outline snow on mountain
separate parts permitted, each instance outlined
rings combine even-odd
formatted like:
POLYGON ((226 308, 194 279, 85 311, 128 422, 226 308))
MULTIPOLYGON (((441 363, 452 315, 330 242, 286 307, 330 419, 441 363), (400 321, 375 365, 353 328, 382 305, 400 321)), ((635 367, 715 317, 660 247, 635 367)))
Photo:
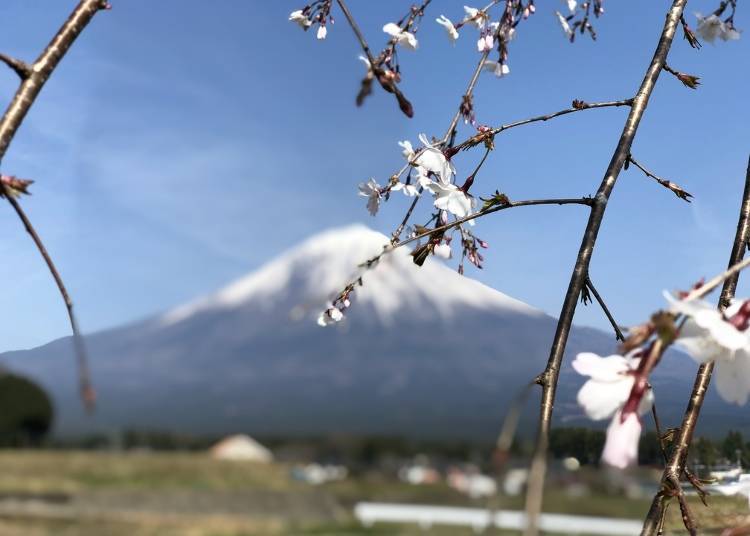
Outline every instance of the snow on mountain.
POLYGON ((526 315, 542 315, 542 312, 470 278, 461 276, 438 260, 431 257, 421 269, 413 263, 407 247, 397 249, 383 257, 375 269, 365 270, 356 267, 377 254, 390 242, 387 237, 362 225, 353 226, 325 231, 312 237, 268 264, 211 295, 172 310, 160 318, 165 326, 177 323, 201 312, 227 310, 251 303, 259 307, 268 308, 289 300, 291 290, 299 301, 298 307, 315 308, 316 313, 325 307, 325 302, 361 273, 365 284, 355 291, 353 302, 371 306, 381 322, 386 323, 396 311, 407 309, 418 311, 436 311, 444 318, 450 318, 456 309, 462 306, 479 309, 500 309, 526 315))

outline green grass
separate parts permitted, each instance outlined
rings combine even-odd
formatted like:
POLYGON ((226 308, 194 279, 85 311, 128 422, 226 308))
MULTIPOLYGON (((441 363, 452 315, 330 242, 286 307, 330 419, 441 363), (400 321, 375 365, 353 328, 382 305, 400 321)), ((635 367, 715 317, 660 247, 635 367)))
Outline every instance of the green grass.
MULTIPOLYGON (((370 529, 360 526, 352 517, 352 505, 363 500, 372 501, 486 507, 487 502, 470 500, 444 485, 412 486, 382 475, 373 473, 318 487, 291 480, 289 466, 216 461, 197 453, 148 453, 140 454, 50 451, 0 451, 0 495, 13 496, 52 494, 70 500, 42 511, 13 510, 0 501, 0 534, 12 536, 86 535, 119 536, 183 535, 188 536, 239 536, 260 534, 311 535, 424 535, 417 525, 379 524, 370 529)), ((649 500, 632 500, 598 491, 579 497, 572 497, 560 489, 550 488, 545 495, 545 512, 641 519, 648 508, 649 500)), ((747 522, 749 510, 746 499, 711 497, 709 509, 691 496, 692 509, 702 533, 718 533, 721 528, 747 522)), ((678 507, 675 503, 668 511, 667 528, 677 534, 683 533, 678 507)), ((523 497, 498 497, 492 507, 515 510, 522 508, 523 497)), ((470 529, 434 526, 429 534, 474 534, 470 529)), ((593 482, 597 474, 591 471, 582 475, 593 482)))

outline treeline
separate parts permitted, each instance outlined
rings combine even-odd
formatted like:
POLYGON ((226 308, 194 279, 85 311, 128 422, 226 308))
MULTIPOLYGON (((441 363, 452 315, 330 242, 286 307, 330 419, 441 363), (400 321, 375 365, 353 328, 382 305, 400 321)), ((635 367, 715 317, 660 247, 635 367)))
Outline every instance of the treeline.
MULTIPOLYGON (((750 467, 750 442, 745 441, 740 431, 729 431, 727 435, 720 439, 701 437, 695 439, 689 453, 688 462, 694 466, 714 466, 719 464, 734 463, 739 459, 744 467, 750 467)), ((582 428, 558 428, 552 430, 550 436, 550 451, 556 458, 575 457, 583 464, 597 464, 605 441, 605 431, 582 428)), ((643 465, 659 465, 663 463, 663 454, 655 432, 649 431, 642 435, 639 445, 639 463, 643 465)), ((668 437, 665 441, 665 447, 668 454, 670 446, 668 437)))

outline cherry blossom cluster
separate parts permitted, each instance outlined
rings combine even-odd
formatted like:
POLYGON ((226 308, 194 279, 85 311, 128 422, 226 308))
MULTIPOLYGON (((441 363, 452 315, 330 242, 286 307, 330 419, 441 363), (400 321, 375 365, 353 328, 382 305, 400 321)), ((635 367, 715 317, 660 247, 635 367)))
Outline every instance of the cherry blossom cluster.
POLYGON ((604 13, 603 0, 587 0, 579 3, 577 0, 566 0, 568 10, 568 14, 564 15, 558 11, 555 13, 563 31, 567 38, 573 43, 577 33, 583 34, 588 33, 592 39, 596 40, 596 33, 590 19, 591 15, 597 18, 604 13))
MULTIPOLYGON (((750 393, 750 300, 736 300, 723 312, 706 302, 683 292, 675 296, 665 291, 668 309, 654 315, 650 321, 631 330, 628 338, 622 345, 623 355, 600 356, 590 353, 580 353, 572 364, 576 372, 589 378, 578 393, 577 399, 587 416, 593 420, 612 419, 607 431, 605 446, 602 453, 602 462, 613 467, 624 469, 637 463, 638 443, 642 427, 641 416, 652 408, 654 396, 647 378, 669 344, 675 344, 699 363, 715 362, 716 390, 725 401, 739 405, 747 404, 750 393)), ((701 282, 695 288, 700 289, 701 282)))
POLYGON ((327 34, 327 22, 334 24, 334 19, 330 16, 332 0, 316 0, 306 6, 302 9, 293 11, 289 16, 289 21, 293 22, 299 25, 305 31, 317 23, 318 27, 316 34, 317 39, 322 40, 326 38, 327 34))

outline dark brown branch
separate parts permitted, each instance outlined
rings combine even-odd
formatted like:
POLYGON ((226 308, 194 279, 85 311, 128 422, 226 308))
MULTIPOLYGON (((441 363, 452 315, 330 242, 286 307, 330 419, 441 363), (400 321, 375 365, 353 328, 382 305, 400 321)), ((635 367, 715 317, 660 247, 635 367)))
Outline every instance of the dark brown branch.
MULTIPOLYGON (((714 365, 713 361, 700 365, 680 429, 662 478, 662 487, 668 486, 670 482, 678 480, 684 469, 693 434, 710 381, 714 365)), ((750 158, 748 163, 744 193, 739 215, 737 228, 726 274, 731 272, 724 280, 718 306, 720 310, 727 308, 734 296, 739 277, 739 270, 750 263, 750 258, 743 260, 746 247, 750 238, 750 158)), ((657 533, 659 519, 665 506, 665 496, 659 492, 654 498, 645 520, 642 535, 649 536, 657 533)), ((711 285, 716 286, 715 279, 696 290, 701 291, 706 286, 711 285)), ((687 299, 694 297, 690 294, 687 299)))
POLYGON ((594 286, 590 278, 587 275, 586 281, 586 285, 593 295, 596 300, 599 304, 602 309, 615 332, 616 340, 622 341, 626 340, 618 325, 602 298, 594 286))
POLYGON ((591 258, 608 200, 622 168, 626 162, 641 119, 646 109, 654 87, 664 65, 687 0, 674 0, 667 16, 658 45, 638 91, 632 102, 631 109, 614 153, 592 204, 592 208, 560 314, 547 365, 542 375, 542 390, 539 427, 536 447, 531 466, 526 499, 527 525, 525 532, 527 536, 536 536, 538 532, 538 519, 542 506, 542 495, 546 471, 549 435, 556 391, 562 360, 578 299, 585 284, 591 258))
MULTIPOLYGON (((98 11, 110 7, 105 0, 81 0, 58 32, 30 68, 28 76, 24 77, 11 102, 0 120, 0 161, 1 161, 18 129, 42 88, 69 48, 98 11)), ((0 180, 0 195, 4 196, 12 206, 36 244, 57 284, 67 308, 71 325, 78 362, 80 387, 84 402, 88 408, 93 404, 94 398, 90 381, 85 351, 72 306, 72 302, 59 274, 47 251, 28 218, 4 182, 0 180)))
POLYGON ((31 74, 31 70, 30 66, 21 60, 14 58, 4 54, 0 53, 0 60, 4 63, 10 68, 18 75, 21 80, 27 79, 31 74))
POLYGON ((5 195, 6 198, 13 208, 37 247, 54 279, 66 307, 73 336, 78 364, 79 378, 79 386, 83 400, 88 410, 93 410, 95 397, 91 383, 87 356, 83 337, 80 332, 73 308, 73 303, 56 266, 38 234, 18 201, 11 195, 5 195))
POLYGON ((638 168, 648 177, 653 179, 661 185, 671 191, 679 198, 689 203, 693 196, 675 183, 659 177, 654 174, 645 168, 630 155, 628 157, 628 161, 638 168))

